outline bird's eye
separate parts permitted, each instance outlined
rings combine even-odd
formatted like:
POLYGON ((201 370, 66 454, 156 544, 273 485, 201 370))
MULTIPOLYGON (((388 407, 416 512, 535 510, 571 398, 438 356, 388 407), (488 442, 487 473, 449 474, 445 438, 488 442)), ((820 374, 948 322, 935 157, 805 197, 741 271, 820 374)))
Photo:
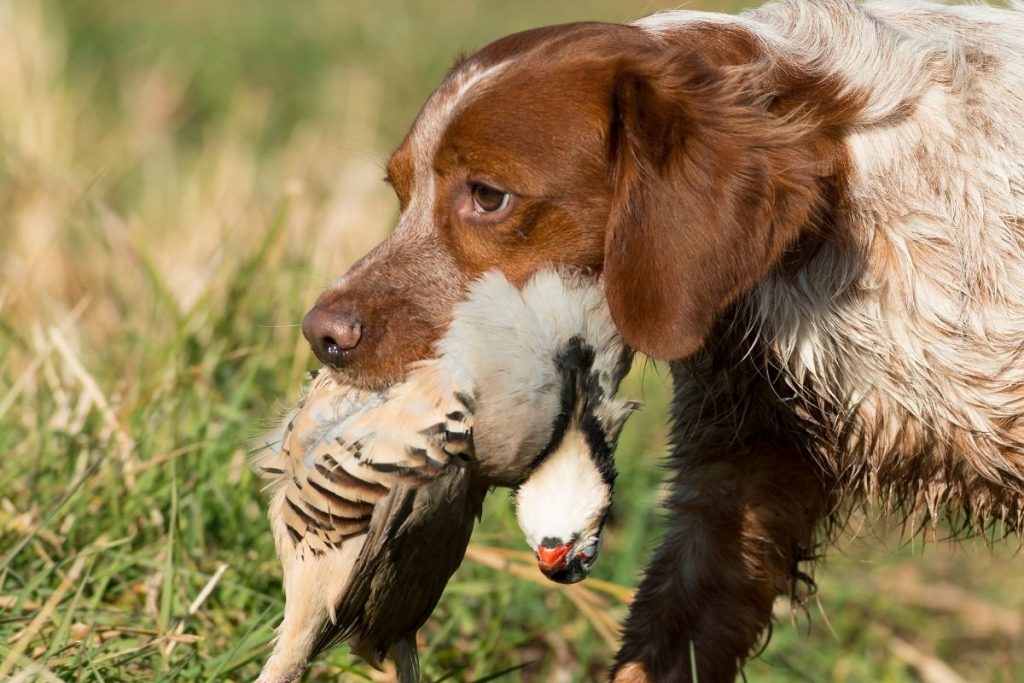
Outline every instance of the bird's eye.
POLYGON ((509 202, 510 194, 501 190, 483 184, 477 183, 471 186, 474 208, 477 212, 484 213, 492 213, 505 209, 509 202))
POLYGON ((595 542, 587 546, 581 550, 578 554, 579 557, 586 559, 593 559, 596 555, 598 551, 598 543, 595 542))

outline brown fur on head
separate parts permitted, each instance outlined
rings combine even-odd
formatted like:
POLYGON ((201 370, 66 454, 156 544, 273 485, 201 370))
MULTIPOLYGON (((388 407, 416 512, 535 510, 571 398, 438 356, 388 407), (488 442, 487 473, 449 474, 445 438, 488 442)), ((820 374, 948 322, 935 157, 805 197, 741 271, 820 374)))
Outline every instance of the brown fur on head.
POLYGON ((701 56, 691 49, 664 49, 636 27, 589 23, 534 30, 504 38, 458 64, 421 111, 413 127, 388 164, 388 178, 400 201, 401 215, 396 232, 323 293, 314 310, 357 316, 363 330, 357 345, 333 359, 321 354, 323 333, 305 330, 320 358, 340 369, 349 381, 373 387, 398 380, 408 362, 428 356, 465 284, 487 270, 497 269, 519 284, 545 265, 570 265, 605 274, 606 290, 615 320, 632 346, 659 358, 681 358, 697 350, 719 312, 766 271, 811 218, 820 195, 808 129, 771 113, 761 87, 765 74, 753 68, 716 63, 744 58, 751 47, 701 56), (478 211, 473 199, 477 183, 510 194, 507 206, 490 213, 478 211))

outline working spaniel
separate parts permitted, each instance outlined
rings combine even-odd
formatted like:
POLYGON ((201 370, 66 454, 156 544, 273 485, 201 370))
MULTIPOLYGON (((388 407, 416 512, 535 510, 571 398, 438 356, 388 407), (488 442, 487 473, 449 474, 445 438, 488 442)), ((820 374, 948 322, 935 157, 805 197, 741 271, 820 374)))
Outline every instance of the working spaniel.
POLYGON ((376 388, 399 380, 410 362, 428 356, 469 281, 494 268, 520 284, 542 267, 564 263, 602 278, 614 320, 634 348, 672 363, 675 388, 671 494, 666 537, 645 571, 612 673, 616 682, 689 681, 693 667, 701 683, 732 680, 770 622, 775 596, 792 594, 850 507, 870 499, 980 529, 997 520, 1019 529, 1024 505, 1024 12, 973 5, 964 7, 886 1, 862 5, 842 0, 781 0, 737 17, 675 10, 625 25, 582 23, 533 30, 503 38, 457 63, 426 104, 388 164, 387 176, 401 203, 397 230, 324 292, 302 326, 317 355, 350 382, 376 388))

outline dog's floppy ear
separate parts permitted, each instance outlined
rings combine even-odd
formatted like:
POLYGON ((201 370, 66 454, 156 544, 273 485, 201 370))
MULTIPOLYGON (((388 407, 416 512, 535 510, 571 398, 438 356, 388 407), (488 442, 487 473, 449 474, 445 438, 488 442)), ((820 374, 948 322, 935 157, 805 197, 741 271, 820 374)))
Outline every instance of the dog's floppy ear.
POLYGON ((818 202, 815 161, 807 141, 809 127, 770 115, 755 67, 716 67, 695 53, 661 53, 633 56, 621 65, 614 86, 610 146, 613 195, 605 245, 605 288, 612 316, 630 345, 658 359, 680 359, 701 347, 717 316, 743 291, 763 276, 805 224, 809 223, 818 202))

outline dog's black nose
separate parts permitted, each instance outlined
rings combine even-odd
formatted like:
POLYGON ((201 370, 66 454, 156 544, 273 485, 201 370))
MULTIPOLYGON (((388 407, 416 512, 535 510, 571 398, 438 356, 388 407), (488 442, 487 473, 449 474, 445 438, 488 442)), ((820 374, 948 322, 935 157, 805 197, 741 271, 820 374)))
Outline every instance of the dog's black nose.
POLYGON ((314 353, 321 362, 336 368, 342 367, 346 362, 350 353, 359 343, 362 337, 363 325, 361 317, 356 313, 349 311, 340 311, 325 309, 315 306, 305 315, 302 325, 303 334, 311 346, 314 353))

